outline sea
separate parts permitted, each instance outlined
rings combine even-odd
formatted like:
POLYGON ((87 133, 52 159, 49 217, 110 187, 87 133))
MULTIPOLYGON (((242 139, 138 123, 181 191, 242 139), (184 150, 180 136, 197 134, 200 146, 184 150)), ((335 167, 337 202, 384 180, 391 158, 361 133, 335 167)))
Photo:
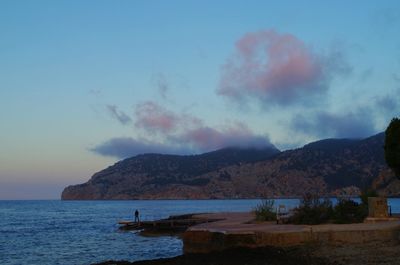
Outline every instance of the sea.
MULTIPOLYGON (((123 260, 132 261, 170 257, 182 254, 182 240, 176 236, 143 236, 133 231, 122 231, 118 229, 118 220, 133 220, 134 210, 139 209, 141 220, 154 220, 187 213, 226 212, 236 212, 253 210, 262 200, 157 200, 91 201, 31 200, 33 201, 0 201, 0 265, 22 265, 26 264, 51 265, 82 265, 91 264, 107 260, 123 260)), ((284 204, 289 208, 298 206, 299 199, 276 199, 275 204, 284 204)), ((400 198, 390 198, 388 201, 393 213, 400 213, 400 198)))

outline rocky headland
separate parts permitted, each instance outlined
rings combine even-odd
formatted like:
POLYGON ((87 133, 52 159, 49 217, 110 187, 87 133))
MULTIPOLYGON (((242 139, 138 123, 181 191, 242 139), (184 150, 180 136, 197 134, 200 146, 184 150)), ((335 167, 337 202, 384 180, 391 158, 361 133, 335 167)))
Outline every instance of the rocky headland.
POLYGON ((199 155, 185 156, 153 154, 140 155, 120 161, 113 165, 93 175, 87 183, 66 187, 62 194, 62 200, 130 199, 221 199, 275 197, 295 197, 300 196, 306 192, 311 192, 329 196, 358 195, 361 189, 373 187, 380 193, 387 196, 400 196, 400 183, 386 166, 383 147, 384 132, 364 139, 327 139, 308 144, 301 148, 281 152, 273 146, 263 149, 227 148, 199 155))

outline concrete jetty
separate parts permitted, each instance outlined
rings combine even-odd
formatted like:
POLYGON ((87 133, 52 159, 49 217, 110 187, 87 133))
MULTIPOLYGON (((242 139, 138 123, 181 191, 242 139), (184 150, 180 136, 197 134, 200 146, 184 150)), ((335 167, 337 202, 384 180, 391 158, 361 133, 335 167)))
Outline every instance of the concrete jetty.
POLYGON ((298 225, 286 224, 276 224, 276 222, 253 222, 255 216, 251 213, 222 213, 194 215, 193 217, 200 219, 214 219, 219 221, 205 223, 189 227, 183 235, 184 253, 207 253, 213 251, 219 251, 230 248, 239 247, 247 247, 252 248, 269 246, 280 247, 288 247, 309 244, 329 244, 333 245, 365 243, 375 241, 391 241, 399 239, 400 227, 400 219, 394 217, 388 221, 367 223, 347 224, 298 225))
POLYGON ((158 220, 148 221, 144 221, 136 222, 129 220, 124 220, 118 221, 121 230, 142 230, 146 233, 158 234, 171 233, 181 233, 185 231, 190 227, 195 225, 222 220, 223 219, 209 218, 206 215, 185 214, 183 215, 179 215, 171 216, 167 218, 158 220))

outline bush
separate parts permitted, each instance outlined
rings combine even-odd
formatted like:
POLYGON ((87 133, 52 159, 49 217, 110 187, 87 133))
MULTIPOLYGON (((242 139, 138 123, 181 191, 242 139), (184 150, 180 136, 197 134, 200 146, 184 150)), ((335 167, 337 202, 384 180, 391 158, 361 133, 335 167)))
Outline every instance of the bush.
POLYGON ((360 204, 352 200, 348 199, 340 199, 337 205, 335 206, 334 211, 334 222, 339 224, 354 223, 358 223, 363 222, 364 219, 367 215, 368 210, 368 206, 367 206, 362 203, 360 204))
POLYGON ((368 216, 368 197, 376 196, 376 192, 368 190, 361 193, 360 197, 361 203, 358 203, 350 199, 340 199, 334 208, 329 198, 321 199, 317 194, 308 194, 304 195, 300 203, 299 207, 295 208, 294 213, 290 220, 291 223, 312 225, 332 222, 340 224, 351 223, 360 223, 368 216))
POLYGON ((299 206, 294 209, 294 213, 290 220, 291 223, 300 224, 306 224, 313 225, 317 224, 326 223, 330 221, 333 217, 333 211, 332 204, 329 198, 321 199, 317 194, 313 194, 307 193, 302 198, 299 206))
POLYGON ((276 220, 276 213, 274 210, 274 200, 270 199, 263 199, 260 204, 255 207, 254 210, 256 216, 256 220, 261 221, 272 221, 276 220))

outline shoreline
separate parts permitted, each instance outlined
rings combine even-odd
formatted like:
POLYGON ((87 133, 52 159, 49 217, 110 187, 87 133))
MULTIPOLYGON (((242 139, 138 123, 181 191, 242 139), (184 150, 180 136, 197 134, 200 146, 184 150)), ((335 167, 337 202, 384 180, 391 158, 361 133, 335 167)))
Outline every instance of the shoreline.
POLYGON ((280 225, 273 222, 252 222, 252 213, 219 213, 194 215, 193 217, 202 219, 213 218, 221 220, 213 222, 207 222, 189 227, 183 235, 183 255, 171 258, 130 262, 126 261, 108 261, 95 264, 98 265, 182 265, 186 264, 197 265, 241 265, 245 264, 249 265, 312 264, 318 265, 343 264, 361 265, 400 264, 400 243, 400 219, 388 221, 368 223, 346 224, 302 225, 280 225))
MULTIPOLYGON (((277 197, 273 197, 251 198, 198 198, 194 199, 188 198, 165 198, 159 199, 161 198, 153 199, 142 198, 122 199, 60 199, 49 199, 47 200, 64 201, 200 201, 215 200, 215 201, 219 200, 223 201, 228 200, 257 200, 270 199, 274 200, 297 199, 302 199, 302 196, 284 196, 282 197, 278 196, 277 197)), ((322 198, 325 197, 332 199, 347 198, 356 199, 354 198, 359 198, 359 195, 350 195, 346 196, 322 196, 322 198)), ((383 196, 389 199, 400 199, 400 196, 383 196)), ((29 201, 31 200, 26 200, 29 201)))
POLYGON ((325 258, 311 255, 310 249, 300 248, 285 248, 265 247, 263 248, 233 248, 217 252, 203 253, 195 253, 185 254, 174 257, 149 260, 143 260, 131 262, 127 261, 107 261, 91 264, 94 265, 189 265, 245 265, 299 265, 335 265, 325 258))
POLYGON ((174 257, 148 260, 130 261, 115 261, 111 260, 90 264, 93 265, 245 265, 342 265, 379 265, 383 264, 400 265, 400 246, 399 242, 370 242, 368 243, 358 244, 346 246, 318 245, 308 245, 300 247, 284 248, 276 248, 272 247, 264 248, 238 248, 230 249, 218 252, 190 254, 185 254, 174 257))
MULTIPOLYGON (((302 196, 282 196, 284 197, 276 196, 278 197, 255 198, 222 198, 214 199, 216 198, 200 199, 191 199, 187 198, 183 199, 174 198, 156 199, 133 199, 135 198, 129 199, 65 199, 59 198, 39 199, 0 199, 0 201, 6 202, 9 201, 15 202, 13 201, 183 201, 195 201, 218 200, 254 200, 271 199, 275 200, 276 199, 302 199, 302 196)), ((391 199, 400 199, 400 196, 385 196, 386 198, 391 199)), ((328 198, 341 198, 344 196, 328 196, 328 198)), ((346 196, 349 198, 360 198, 356 195, 352 196, 346 196)))

